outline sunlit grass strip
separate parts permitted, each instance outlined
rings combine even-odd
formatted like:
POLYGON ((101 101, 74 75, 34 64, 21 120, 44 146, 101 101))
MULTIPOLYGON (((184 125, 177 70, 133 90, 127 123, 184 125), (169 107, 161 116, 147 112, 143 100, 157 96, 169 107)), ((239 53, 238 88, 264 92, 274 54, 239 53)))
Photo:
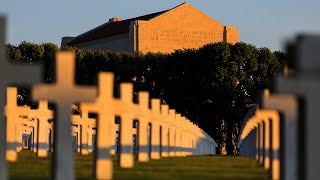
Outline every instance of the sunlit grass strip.
MULTIPOLYGON (((163 158, 160 160, 154 160, 149 162, 143 163, 136 162, 134 168, 128 169, 124 169, 117 167, 117 160, 114 156, 114 179, 160 179, 184 179, 182 180, 191 179, 199 180, 204 179, 268 179, 266 170, 251 159, 241 157, 221 156, 191 156, 189 157, 177 157, 163 158)), ((9 163, 9 167, 10 179, 49 179, 50 173, 50 157, 43 159, 37 158, 32 152, 24 151, 19 154, 19 159, 18 163, 9 163)), ((91 179, 93 172, 93 155, 86 156, 82 156, 79 154, 75 154, 75 170, 77 179, 91 179)))

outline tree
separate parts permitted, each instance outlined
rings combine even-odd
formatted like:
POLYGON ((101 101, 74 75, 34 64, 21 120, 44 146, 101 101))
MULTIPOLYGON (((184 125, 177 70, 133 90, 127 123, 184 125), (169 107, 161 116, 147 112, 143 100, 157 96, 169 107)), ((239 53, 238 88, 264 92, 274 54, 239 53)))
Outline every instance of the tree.
POLYGON ((43 57, 44 51, 44 47, 38 44, 28 42, 24 41, 18 45, 18 47, 21 53, 21 59, 22 61, 27 63, 32 64, 36 62, 39 62, 43 57))
MULTIPOLYGON (((162 102, 168 104, 178 112, 185 116, 197 124, 216 140, 222 153, 235 154, 236 146, 236 142, 241 124, 245 114, 256 102, 259 91, 272 85, 272 79, 287 61, 287 55, 280 51, 272 52, 267 48, 257 48, 252 45, 240 42, 233 45, 223 42, 206 45, 198 49, 187 49, 177 50, 171 54, 155 53, 134 53, 114 52, 103 50, 99 51, 93 50, 83 50, 73 47, 64 47, 61 50, 74 52, 76 57, 76 82, 82 84, 96 84, 99 71, 110 71, 115 73, 115 80, 117 84, 121 82, 132 82, 136 91, 149 91, 152 98, 160 98, 162 102)), ((44 81, 49 82, 54 82, 54 63, 53 59, 55 52, 60 49, 55 45, 51 43, 45 43, 40 45, 27 42, 22 42, 17 46, 7 45, 7 53, 9 58, 28 63, 32 63, 39 62, 44 68, 44 81)), ((25 104, 30 104, 26 92, 21 92, 25 104)))
POLYGON ((10 44, 6 45, 6 51, 8 59, 12 60, 10 61, 13 62, 19 62, 21 60, 22 56, 20 51, 19 48, 16 47, 10 44))

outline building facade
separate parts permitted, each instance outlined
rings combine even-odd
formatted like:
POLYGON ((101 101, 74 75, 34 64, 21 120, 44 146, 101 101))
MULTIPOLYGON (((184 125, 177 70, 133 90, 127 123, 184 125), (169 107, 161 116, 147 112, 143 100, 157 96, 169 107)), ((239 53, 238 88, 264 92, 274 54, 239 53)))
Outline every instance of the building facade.
POLYGON ((106 49, 114 51, 119 51, 132 52, 139 51, 144 53, 149 52, 157 52, 170 53, 177 49, 190 48, 199 48, 208 43, 221 42, 227 42, 233 44, 238 42, 238 32, 235 26, 225 26, 187 3, 184 3, 171 9, 125 20, 121 20, 121 18, 110 18, 108 23, 103 24, 76 37, 63 37, 62 40, 61 46, 72 46, 85 49, 95 49, 97 50, 106 49))

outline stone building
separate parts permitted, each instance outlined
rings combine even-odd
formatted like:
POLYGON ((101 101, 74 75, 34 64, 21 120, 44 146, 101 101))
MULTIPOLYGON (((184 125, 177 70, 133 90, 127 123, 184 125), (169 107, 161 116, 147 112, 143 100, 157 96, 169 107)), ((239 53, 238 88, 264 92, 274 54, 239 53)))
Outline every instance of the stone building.
POLYGON ((76 37, 63 37, 62 40, 61 46, 72 46, 85 49, 108 49, 114 51, 121 51, 130 52, 139 51, 144 53, 149 52, 161 52, 168 53, 172 52, 176 49, 191 48, 198 48, 209 43, 220 42, 224 41, 233 44, 238 42, 238 33, 235 26, 225 26, 187 3, 184 3, 171 9, 146 15, 124 20, 115 17, 110 19, 107 23, 101 25, 76 37))

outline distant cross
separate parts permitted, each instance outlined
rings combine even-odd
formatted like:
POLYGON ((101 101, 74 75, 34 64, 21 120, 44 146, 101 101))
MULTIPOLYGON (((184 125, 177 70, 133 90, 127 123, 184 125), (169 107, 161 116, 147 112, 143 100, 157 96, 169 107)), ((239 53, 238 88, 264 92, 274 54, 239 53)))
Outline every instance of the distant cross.
POLYGON ((81 147, 81 154, 84 155, 88 155, 89 153, 88 144, 89 130, 90 126, 91 128, 95 126, 96 124, 96 120, 92 118, 89 118, 88 113, 88 111, 83 108, 82 107, 81 115, 73 115, 72 118, 72 124, 80 125, 81 126, 80 131, 81 136, 80 137, 81 143, 80 141, 81 147))
POLYGON ((92 87, 81 87, 76 85, 74 81, 75 69, 75 57, 74 53, 68 52, 57 52, 56 55, 56 84, 39 85, 33 86, 32 96, 33 100, 47 100, 56 104, 57 108, 56 115, 54 121, 54 159, 54 179, 62 179, 69 180, 74 179, 73 158, 72 148, 71 125, 71 115, 70 106, 74 103, 85 101, 93 101, 96 96, 96 89, 92 87))
POLYGON ((17 104, 17 88, 13 87, 8 87, 7 90, 7 104, 5 108, 5 112, 7 119, 7 133, 6 131, 7 139, 7 151, 6 149, 7 160, 12 162, 16 161, 18 156, 17 153, 17 142, 19 141, 19 137, 17 137, 17 133, 16 133, 19 127, 19 116, 27 116, 30 109, 29 107, 19 106, 17 104))
POLYGON ((6 86, 15 84, 22 85, 30 85, 36 82, 40 82, 40 71, 39 67, 29 67, 22 65, 12 65, 8 63, 6 59, 5 46, 5 30, 6 26, 5 17, 0 16, 0 94, 0 151, 0 179, 3 180, 7 179, 6 154, 6 121, 5 121, 3 109, 5 105, 6 95, 6 86))
POLYGON ((181 128, 181 138, 180 142, 181 140, 180 146, 181 154, 182 156, 186 156, 187 153, 186 148, 186 143, 188 136, 187 138, 186 126, 187 122, 186 124, 186 117, 182 116, 180 120, 181 128))
POLYGON ((175 138, 176 148, 176 156, 180 156, 182 155, 181 148, 181 132, 182 134, 181 129, 181 125, 180 120, 181 122, 181 114, 176 114, 174 122, 176 125, 176 134, 175 138))
POLYGON ((40 102, 39 100, 39 105, 38 109, 31 109, 30 113, 30 117, 33 118, 38 121, 38 127, 37 125, 38 131, 38 140, 36 150, 38 157, 47 157, 48 153, 47 151, 48 145, 48 124, 49 124, 48 120, 53 119, 54 115, 53 111, 48 108, 48 102, 45 100, 41 100, 40 102))
POLYGON ((176 129, 174 121, 175 121, 175 117, 176 111, 173 109, 169 109, 169 118, 170 122, 169 137, 169 156, 172 157, 176 156, 176 149, 175 147, 176 143, 175 139, 176 133, 176 129))
POLYGON ((189 119, 187 125, 189 126, 187 127, 190 133, 190 139, 191 137, 190 142, 191 143, 190 146, 191 149, 189 153, 191 155, 195 155, 195 139, 194 126, 193 124, 189 119))
MULTIPOLYGON (((20 125, 22 120, 26 119, 28 119, 24 117, 27 117, 30 111, 30 107, 26 106, 27 107, 21 106, 17 106, 18 108, 22 107, 19 111, 18 109, 19 113, 17 113, 22 115, 18 115, 18 118, 16 124, 17 122, 16 127, 16 135, 17 143, 16 148, 17 152, 20 152, 22 149, 22 145, 21 136, 22 138, 21 129, 21 125, 20 125)), ((6 112, 5 113, 6 115, 6 112)))
POLYGON ((138 93, 139 99, 139 103, 137 106, 137 113, 139 117, 138 140, 138 161, 143 162, 149 161, 149 153, 148 134, 147 136, 149 122, 150 120, 149 98, 149 93, 147 92, 140 92, 138 93))
POLYGON ((151 102, 152 119, 151 121, 152 127, 151 140, 152 144, 151 149, 151 159, 160 159, 160 118, 161 120, 160 111, 160 99, 152 99, 151 102))
POLYGON ((133 112, 133 106, 134 108, 133 101, 133 85, 130 83, 122 83, 120 84, 121 98, 120 103, 117 107, 121 108, 121 110, 119 110, 119 115, 121 116, 120 133, 120 167, 127 168, 132 168, 134 165, 134 158, 132 150, 132 136, 133 112))
POLYGON ((168 145, 169 141, 168 135, 169 129, 169 105, 161 105, 161 109, 162 123, 162 133, 161 131, 162 139, 161 137, 162 142, 161 143, 162 147, 161 156, 164 157, 168 157, 169 155, 169 149, 168 145))
MULTIPOLYGON (((37 130, 38 124, 36 120, 28 119, 30 118, 19 117, 19 119, 18 123, 16 127, 17 127, 17 139, 19 140, 17 148, 17 152, 20 152, 22 149, 22 143, 21 141, 22 133, 24 133, 23 130, 25 127, 29 127, 29 129, 32 129, 31 132, 33 142, 32 143, 31 150, 34 152, 36 152, 36 147, 38 139, 37 140, 38 128, 37 130)), ((27 113, 30 115, 30 110, 29 106, 27 110, 26 108, 27 113)))
POLYGON ((98 96, 95 102, 91 103, 84 102, 80 104, 81 111, 85 110, 89 112, 96 113, 98 114, 97 125, 97 142, 95 166, 95 179, 112 179, 112 175, 113 169, 111 156, 110 152, 114 143, 112 137, 112 131, 114 124, 114 109, 113 111, 114 106, 113 97, 114 77, 112 73, 99 72, 99 77, 98 96))
POLYGON ((81 139, 80 134, 80 126, 72 126, 72 136, 75 137, 74 142, 73 140, 73 145, 76 144, 76 152, 80 152, 80 137, 81 139))
POLYGON ((270 116, 266 115, 268 114, 263 111, 265 110, 257 110, 256 113, 256 117, 261 118, 261 119, 264 123, 264 131, 263 129, 264 137, 264 141, 263 139, 264 147, 264 161, 263 159, 264 167, 267 169, 271 168, 270 167, 270 148, 271 143, 270 139, 271 133, 269 133, 274 131, 271 131, 272 127, 270 125, 270 116))

